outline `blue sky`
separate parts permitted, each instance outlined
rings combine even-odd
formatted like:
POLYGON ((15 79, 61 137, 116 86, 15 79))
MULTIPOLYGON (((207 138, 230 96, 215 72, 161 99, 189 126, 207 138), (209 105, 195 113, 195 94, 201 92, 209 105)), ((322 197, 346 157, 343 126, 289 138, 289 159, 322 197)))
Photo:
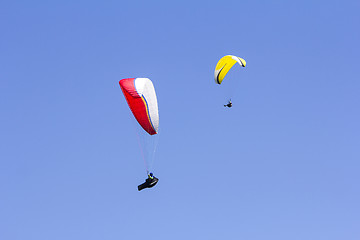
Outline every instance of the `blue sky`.
POLYGON ((12 240, 131 239, 200 239, 353 240, 360 238, 360 175, 360 118, 359 17, 360 1, 184 1, 179 2, 163 1, 109 1, 105 3, 98 1, 0 1, 0 133, 0 239, 12 240), (146 177, 140 151, 132 125, 134 120, 118 85, 120 78, 147 77, 153 81, 158 97, 161 129, 153 173, 161 179, 155 188, 138 192, 137 187, 146 177), (228 86, 218 87, 213 80, 213 72, 217 61, 227 53, 243 57, 247 62, 246 68, 234 67, 224 81, 228 86), (234 106, 231 110, 223 108, 230 90, 234 106))

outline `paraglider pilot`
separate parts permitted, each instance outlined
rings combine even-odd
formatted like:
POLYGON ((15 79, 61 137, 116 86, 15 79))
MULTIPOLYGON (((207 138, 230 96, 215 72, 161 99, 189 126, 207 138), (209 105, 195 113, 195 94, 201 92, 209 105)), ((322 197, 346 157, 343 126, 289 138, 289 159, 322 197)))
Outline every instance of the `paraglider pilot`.
POLYGON ((147 178, 144 183, 138 186, 138 191, 140 191, 146 188, 150 188, 154 187, 157 183, 159 179, 154 176, 153 177, 153 173, 149 173, 147 178))
POLYGON ((232 106, 232 104, 231 99, 227 102, 229 103, 223 106, 226 107, 231 108, 232 106))

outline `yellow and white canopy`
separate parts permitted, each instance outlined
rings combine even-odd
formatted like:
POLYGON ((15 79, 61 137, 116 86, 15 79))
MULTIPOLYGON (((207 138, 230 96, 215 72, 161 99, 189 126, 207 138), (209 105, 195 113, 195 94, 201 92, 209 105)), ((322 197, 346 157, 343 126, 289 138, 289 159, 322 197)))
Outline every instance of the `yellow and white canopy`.
POLYGON ((239 57, 231 55, 227 55, 227 56, 222 57, 218 62, 215 69, 214 76, 215 81, 217 84, 221 84, 224 78, 228 72, 233 66, 235 63, 239 63, 241 65, 239 66, 245 67, 246 65, 246 61, 243 59, 239 57))

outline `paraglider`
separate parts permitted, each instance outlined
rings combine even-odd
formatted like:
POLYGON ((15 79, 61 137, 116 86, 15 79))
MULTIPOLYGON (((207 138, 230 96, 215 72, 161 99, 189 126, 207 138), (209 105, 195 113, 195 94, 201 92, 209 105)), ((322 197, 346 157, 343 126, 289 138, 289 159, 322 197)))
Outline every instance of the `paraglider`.
MULTIPOLYGON (((123 93, 130 109, 139 124, 146 133, 146 138, 154 139, 154 136, 158 134, 159 124, 159 118, 157 98, 156 96, 155 89, 151 80, 147 78, 127 78, 119 81, 120 86, 123 93)), ((139 191, 145 188, 149 188, 155 186, 159 179, 155 177, 154 178, 152 173, 149 174, 149 170, 150 166, 146 163, 147 160, 145 156, 143 156, 148 176, 149 177, 144 184, 140 185, 138 188, 139 191)), ((153 156, 155 149, 151 153, 153 156)))
MULTIPOLYGON (((229 71, 234 65, 234 64, 239 63, 239 64, 241 67, 245 67, 246 65, 246 61, 243 59, 239 57, 231 55, 226 55, 219 60, 215 68, 214 77, 216 83, 220 85, 221 85, 225 77, 229 71)), ((232 107, 232 105, 231 100, 229 100, 225 107, 232 107)))
POLYGON ((232 106, 232 105, 231 98, 226 105, 223 106, 226 107, 231 108, 232 106))
POLYGON ((154 176, 153 177, 153 173, 149 173, 147 178, 144 183, 138 186, 138 191, 140 191, 146 188, 150 188, 154 187, 157 183, 159 179, 154 176))

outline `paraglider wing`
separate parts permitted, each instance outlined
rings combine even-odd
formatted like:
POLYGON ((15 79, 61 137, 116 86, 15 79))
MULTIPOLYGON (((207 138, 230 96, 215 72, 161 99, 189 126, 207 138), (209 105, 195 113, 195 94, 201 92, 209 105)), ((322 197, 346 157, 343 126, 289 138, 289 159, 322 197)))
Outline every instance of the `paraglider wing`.
POLYGON ((123 79, 119 81, 120 86, 130 108, 132 112, 136 119, 143 129, 151 135, 158 134, 159 120, 158 107, 156 95, 155 90, 153 84, 150 79, 146 78, 129 78, 127 79, 123 79))
POLYGON ((227 56, 222 57, 218 62, 215 68, 214 76, 216 84, 221 84, 224 78, 228 72, 233 66, 235 63, 239 63, 241 65, 240 66, 244 67, 247 65, 246 64, 245 60, 236 56, 231 55, 227 55, 227 56))

